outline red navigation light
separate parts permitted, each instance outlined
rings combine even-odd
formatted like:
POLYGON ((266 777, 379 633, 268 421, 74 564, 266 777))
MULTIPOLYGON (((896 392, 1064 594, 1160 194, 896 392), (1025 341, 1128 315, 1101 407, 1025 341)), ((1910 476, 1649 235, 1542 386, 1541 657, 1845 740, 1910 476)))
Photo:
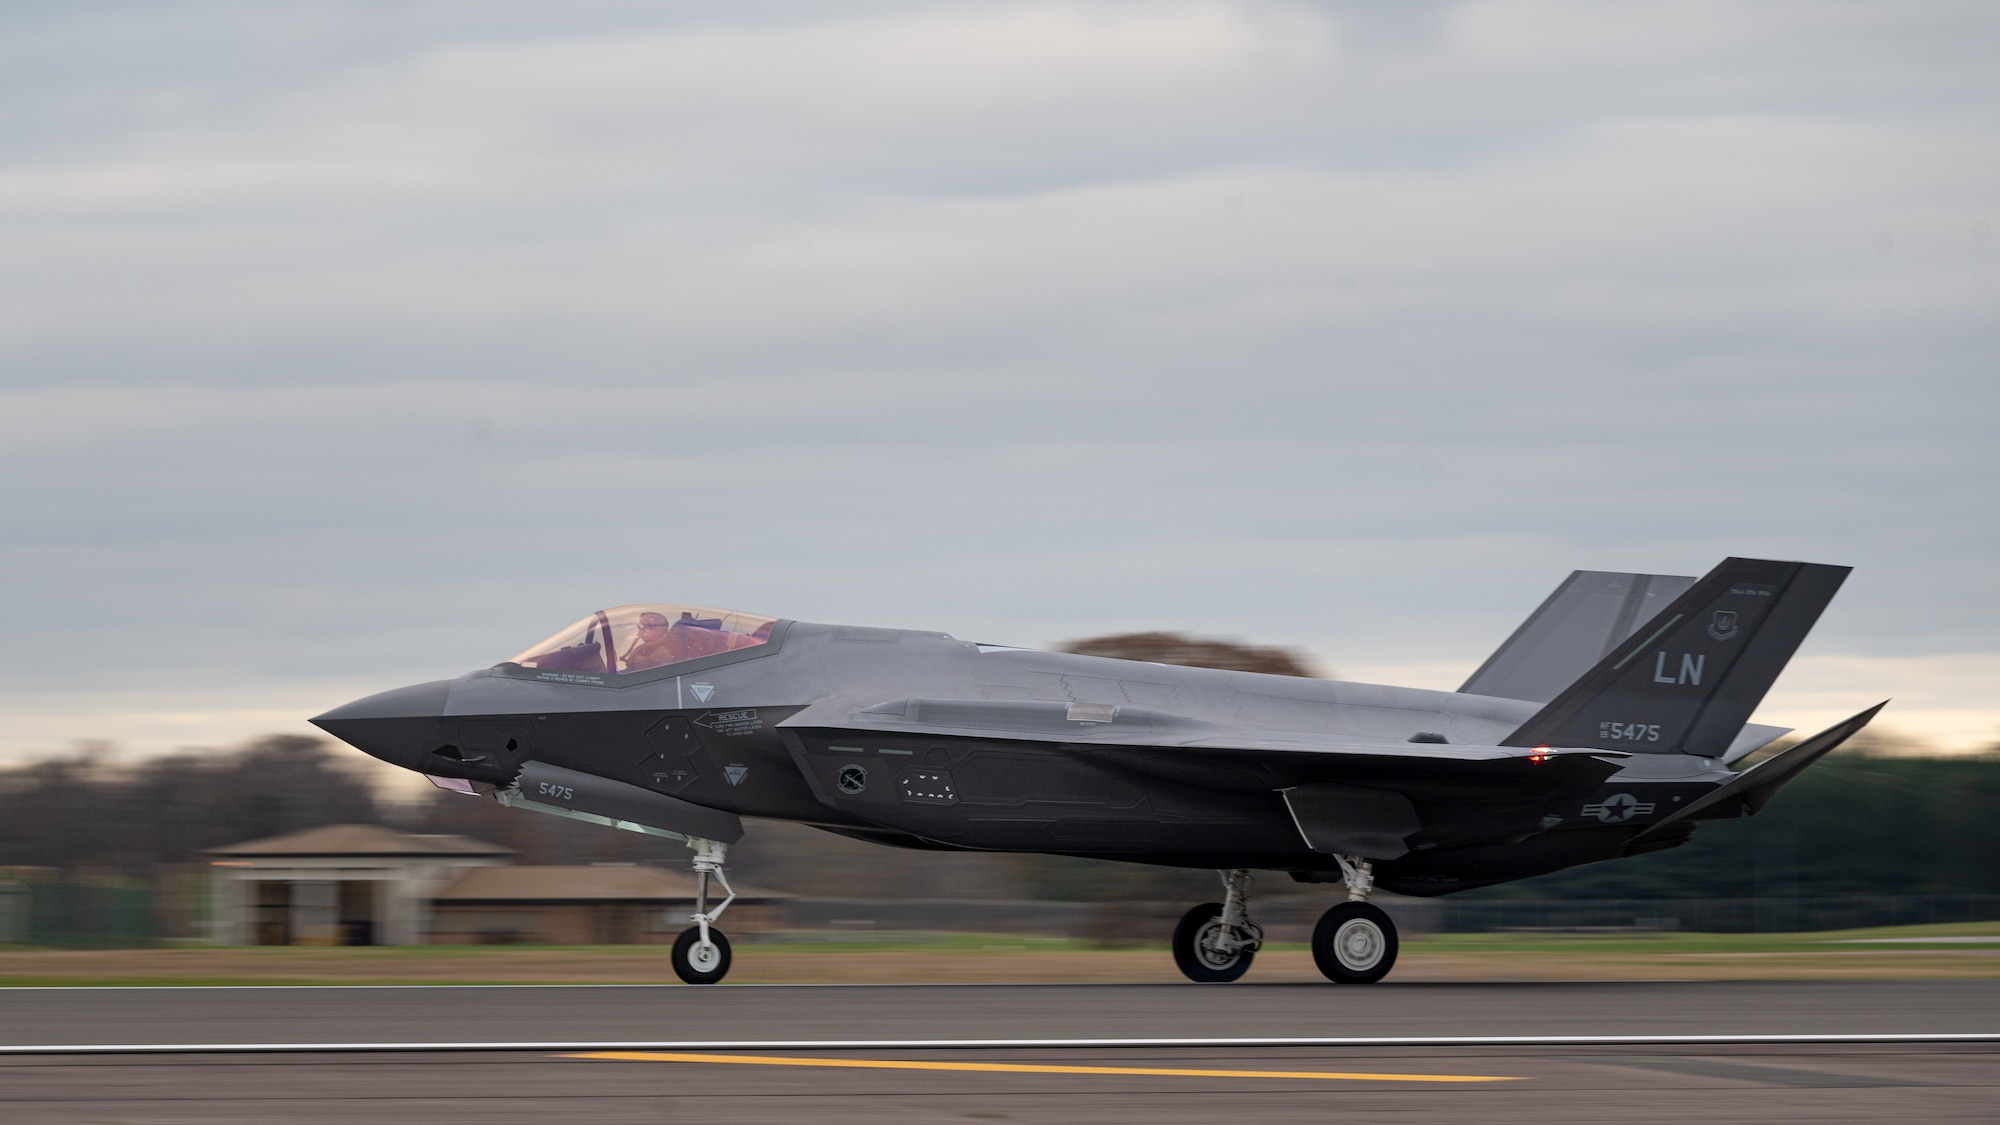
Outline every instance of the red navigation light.
POLYGON ((1531 763, 1540 764, 1548 761, 1553 757, 1547 746, 1536 746, 1527 758, 1531 763))

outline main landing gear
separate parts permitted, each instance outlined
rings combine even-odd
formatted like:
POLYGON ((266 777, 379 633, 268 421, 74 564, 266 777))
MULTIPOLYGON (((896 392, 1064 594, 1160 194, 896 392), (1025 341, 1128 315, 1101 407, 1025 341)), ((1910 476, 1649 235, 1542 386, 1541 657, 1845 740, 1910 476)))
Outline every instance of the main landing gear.
MULTIPOLYGON (((1372 864, 1360 856, 1337 856, 1350 899, 1326 911, 1314 928, 1311 947, 1316 966, 1335 983, 1362 984, 1378 982, 1392 969, 1399 948, 1396 927, 1386 912, 1365 900, 1373 889, 1372 864)), ((1226 891, 1224 902, 1199 904, 1182 917, 1173 935, 1172 948, 1177 967, 1188 979, 1200 983, 1227 983, 1243 977, 1263 941, 1262 929, 1248 918, 1247 901, 1252 881, 1246 869, 1219 871, 1226 891)))
POLYGON ((1373 888, 1372 864, 1358 856, 1337 856, 1350 899, 1326 911, 1314 928, 1311 945, 1314 960, 1323 975, 1338 984, 1372 984, 1387 975, 1396 960, 1399 942, 1396 927, 1386 912, 1365 900, 1373 888))
POLYGON ((672 965, 677 976, 687 984, 711 984, 719 982, 726 974, 731 962, 730 943, 714 923, 736 896, 730 887, 723 870, 727 846, 720 842, 689 836, 686 843, 695 853, 693 864, 697 882, 696 911, 690 918, 697 924, 679 934, 672 948, 672 965), (719 882, 727 897, 711 911, 707 906, 710 875, 719 882))
POLYGON ((1262 931, 1247 915, 1247 899, 1252 880, 1244 868, 1219 872, 1225 888, 1225 902, 1198 905, 1186 913, 1176 927, 1171 944, 1177 966, 1190 980, 1200 983, 1224 983, 1238 980, 1248 969, 1262 941, 1262 931))

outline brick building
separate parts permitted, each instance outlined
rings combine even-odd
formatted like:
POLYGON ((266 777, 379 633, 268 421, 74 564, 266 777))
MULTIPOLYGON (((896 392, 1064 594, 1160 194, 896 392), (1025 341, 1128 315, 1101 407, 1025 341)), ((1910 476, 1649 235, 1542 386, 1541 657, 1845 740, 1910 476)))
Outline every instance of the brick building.
MULTIPOLYGON (((214 937, 222 945, 366 945, 535 943, 560 945, 669 943, 688 925, 696 888, 693 873, 632 865, 517 866, 512 849, 461 836, 404 834, 376 825, 335 825, 208 850, 213 884, 214 937)), ((782 896, 742 885, 722 924, 731 933, 780 928, 782 896)))

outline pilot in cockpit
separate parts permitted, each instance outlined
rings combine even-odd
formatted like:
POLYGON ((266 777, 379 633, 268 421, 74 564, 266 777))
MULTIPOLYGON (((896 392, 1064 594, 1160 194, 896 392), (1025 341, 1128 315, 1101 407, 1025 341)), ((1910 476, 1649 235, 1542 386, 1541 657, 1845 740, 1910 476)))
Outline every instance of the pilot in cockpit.
POLYGON ((671 628, 672 622, 662 613, 647 611, 640 614, 636 640, 623 656, 624 671, 629 672, 653 668, 681 661, 688 657, 684 646, 671 628))

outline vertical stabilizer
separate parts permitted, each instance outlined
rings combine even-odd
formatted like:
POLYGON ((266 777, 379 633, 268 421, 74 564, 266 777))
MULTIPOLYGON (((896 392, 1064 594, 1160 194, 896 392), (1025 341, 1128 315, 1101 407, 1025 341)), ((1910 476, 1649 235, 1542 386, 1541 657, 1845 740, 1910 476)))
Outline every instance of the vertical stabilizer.
POLYGON ((1516 630, 1458 690, 1462 693, 1548 703, 1618 645, 1696 582, 1693 577, 1575 570, 1516 630))
POLYGON ((1715 758, 1724 755, 1851 569, 1831 565, 1728 558, 1643 625, 1501 744, 1516 746, 1597 747, 1643 753, 1683 753, 1715 758))

